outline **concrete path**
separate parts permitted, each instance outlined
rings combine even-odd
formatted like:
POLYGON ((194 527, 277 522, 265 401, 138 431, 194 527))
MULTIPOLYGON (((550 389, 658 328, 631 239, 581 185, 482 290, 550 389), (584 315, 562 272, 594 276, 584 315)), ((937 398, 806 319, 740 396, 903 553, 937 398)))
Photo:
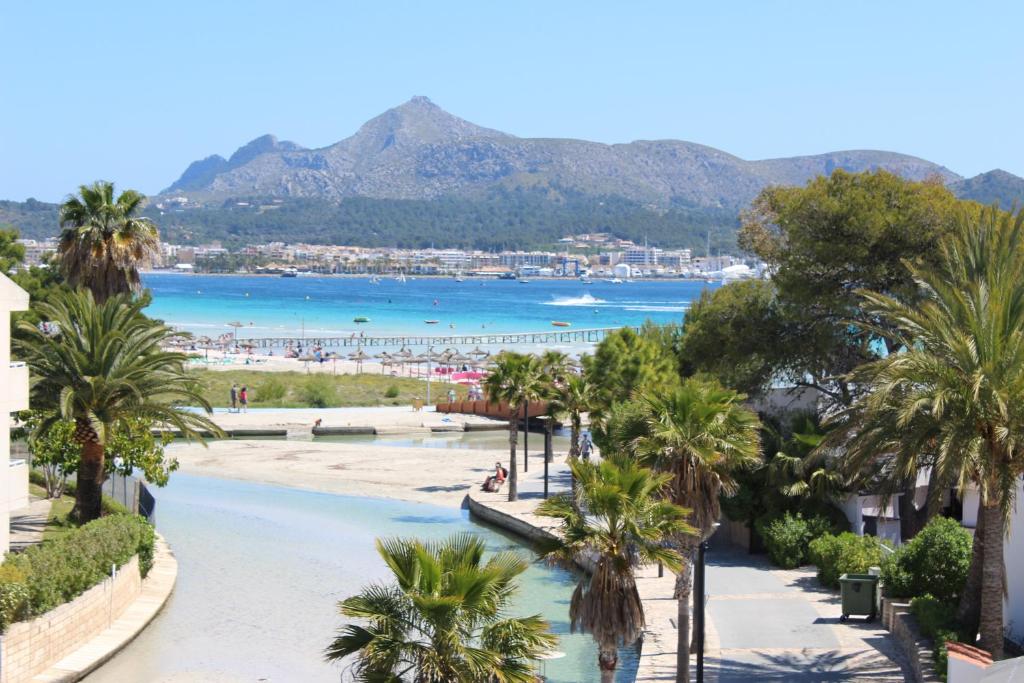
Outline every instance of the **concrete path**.
POLYGON ((707 668, 709 680, 724 683, 759 681, 896 681, 912 680, 910 672, 890 637, 878 621, 867 623, 858 617, 840 624, 839 595, 819 586, 811 567, 788 571, 771 567, 764 558, 729 547, 712 549, 708 554, 707 590, 708 596, 707 668))
POLYGON ((44 530, 49 517, 52 501, 48 499, 35 499, 27 506, 10 512, 10 551, 19 552, 31 545, 41 543, 44 530))

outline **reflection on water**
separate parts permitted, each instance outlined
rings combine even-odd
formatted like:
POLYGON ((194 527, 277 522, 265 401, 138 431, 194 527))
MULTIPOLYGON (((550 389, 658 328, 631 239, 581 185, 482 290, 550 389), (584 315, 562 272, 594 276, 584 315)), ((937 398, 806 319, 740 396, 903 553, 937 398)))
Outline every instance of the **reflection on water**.
MULTIPOLYGON (((374 537, 385 535, 439 537, 468 528, 484 536, 491 551, 510 549, 530 553, 508 537, 470 521, 464 511, 370 498, 345 497, 248 483, 176 474, 167 488, 158 491, 159 526, 179 560, 178 584, 165 609, 131 645, 87 679, 91 683, 215 681, 338 681, 343 669, 323 662, 321 653, 340 623, 335 604, 371 580, 387 579, 387 571, 373 549, 374 537)), ((558 648, 568 656, 547 663, 548 679, 564 683, 597 681, 596 651, 589 635, 568 635, 568 602, 575 580, 570 573, 533 563, 523 577, 515 609, 522 614, 542 613, 562 639, 558 648)), ((621 681, 632 680, 637 654, 632 650, 622 653, 621 681)))

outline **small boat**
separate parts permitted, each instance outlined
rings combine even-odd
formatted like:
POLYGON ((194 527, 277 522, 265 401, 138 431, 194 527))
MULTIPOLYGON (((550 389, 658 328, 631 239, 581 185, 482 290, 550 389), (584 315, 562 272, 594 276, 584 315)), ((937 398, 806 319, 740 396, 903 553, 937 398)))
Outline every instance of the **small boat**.
POLYGON ((428 320, 424 320, 424 323, 430 325, 437 324, 441 321, 434 319, 430 319, 428 320))
POLYGON ((370 318, 365 316, 358 316, 353 319, 353 322, 358 324, 367 323, 371 322, 370 318))
POLYGON ((380 283, 380 278, 376 275, 375 275, 370 278, 369 283, 373 285, 376 285, 380 283))
POLYGON ((285 269, 285 270, 281 272, 281 277, 286 278, 294 278, 298 277, 298 272, 296 268, 290 267, 285 269))
POLYGON ((623 281, 619 278, 614 278, 609 281, 612 284, 622 284, 623 281))
POLYGON ((580 282, 585 285, 588 285, 593 284, 593 280, 592 280, 588 277, 582 277, 581 279, 580 277, 580 282))
POLYGON ((519 278, 518 281, 519 283, 524 284, 528 284, 529 282, 529 280, 523 278, 519 278))
POLYGON ((567 327, 571 326, 571 322, 561 321, 553 321, 550 323, 554 326, 559 327, 567 327))
POLYGON ((459 275, 454 278, 455 283, 456 282, 464 282, 464 278, 460 275, 459 275))

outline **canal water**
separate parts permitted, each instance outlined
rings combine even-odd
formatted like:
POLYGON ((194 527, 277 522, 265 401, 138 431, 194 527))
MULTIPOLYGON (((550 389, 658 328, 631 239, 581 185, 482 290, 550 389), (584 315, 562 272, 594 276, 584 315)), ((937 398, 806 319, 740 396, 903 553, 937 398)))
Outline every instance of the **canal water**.
MULTIPOLYGON (((325 663, 321 654, 342 621, 335 604, 373 580, 387 580, 388 572, 372 546, 377 536, 412 536, 435 539, 467 529, 483 536, 492 551, 513 549, 534 560, 534 554, 508 536, 469 520, 466 511, 380 499, 339 496, 214 478, 175 474, 168 488, 157 490, 157 527, 172 546, 179 563, 178 583, 165 609, 135 641, 86 680, 91 683, 232 681, 303 682, 350 680, 342 666, 325 663)), ((521 614, 541 613, 561 638, 558 649, 567 655, 546 665, 547 680, 560 683, 598 681, 595 646, 589 635, 568 634, 568 602, 577 577, 564 570, 533 562, 522 578, 514 612, 521 614)), ((622 666, 617 681, 633 681, 638 653, 632 648, 622 652, 622 666)))

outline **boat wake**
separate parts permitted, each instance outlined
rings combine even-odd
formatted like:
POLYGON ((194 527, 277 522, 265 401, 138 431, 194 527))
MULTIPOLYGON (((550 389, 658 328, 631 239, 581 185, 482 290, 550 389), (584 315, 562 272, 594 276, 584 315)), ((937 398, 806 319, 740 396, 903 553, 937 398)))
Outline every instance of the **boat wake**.
POLYGON ((603 299, 597 298, 589 294, 583 294, 582 296, 576 297, 560 297, 544 303, 544 305, 557 306, 590 306, 608 303, 603 299))

